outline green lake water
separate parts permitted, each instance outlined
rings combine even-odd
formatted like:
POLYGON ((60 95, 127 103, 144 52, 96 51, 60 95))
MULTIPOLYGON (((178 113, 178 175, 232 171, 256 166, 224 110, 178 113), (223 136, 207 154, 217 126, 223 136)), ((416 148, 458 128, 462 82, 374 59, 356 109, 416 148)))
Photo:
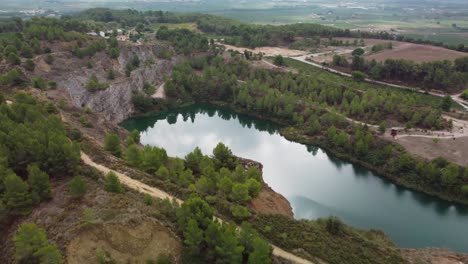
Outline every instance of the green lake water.
POLYGON ((243 115, 239 115, 227 109, 198 105, 146 117, 133 118, 126 121, 121 125, 130 130, 136 129, 141 131, 141 143, 165 148, 170 156, 178 156, 182 158, 197 146, 206 154, 210 154, 218 142, 223 142, 238 156, 255 160, 263 163, 263 178, 274 190, 287 198, 292 205, 295 218, 315 219, 332 215, 338 216, 348 224, 359 228, 383 230, 396 243, 401 247, 444 247, 463 252, 468 252, 468 207, 452 204, 439 199, 397 186, 366 169, 338 159, 318 148, 289 141, 277 133, 278 125, 243 115))

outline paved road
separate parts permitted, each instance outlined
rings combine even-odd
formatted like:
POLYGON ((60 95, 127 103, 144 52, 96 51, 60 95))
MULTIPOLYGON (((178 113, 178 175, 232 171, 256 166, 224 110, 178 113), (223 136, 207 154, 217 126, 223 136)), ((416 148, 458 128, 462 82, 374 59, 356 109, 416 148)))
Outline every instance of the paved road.
MULTIPOLYGON (((160 199, 167 199, 171 200, 175 199, 179 205, 183 203, 183 201, 155 187, 150 186, 119 172, 112 170, 101 164, 95 163, 88 155, 81 151, 81 158, 85 164, 89 165, 94 167, 103 173, 106 174, 112 171, 116 174, 122 184, 126 185, 129 188, 145 194, 151 195, 152 197, 160 199)), ((286 259, 298 264, 315 264, 310 261, 299 257, 284 250, 276 246, 272 245, 273 251, 273 255, 286 259)))

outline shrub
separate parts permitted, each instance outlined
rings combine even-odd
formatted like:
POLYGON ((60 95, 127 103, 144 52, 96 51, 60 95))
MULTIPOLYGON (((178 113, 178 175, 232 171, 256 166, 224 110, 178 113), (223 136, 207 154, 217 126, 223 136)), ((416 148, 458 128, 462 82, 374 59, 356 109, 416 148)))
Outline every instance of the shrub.
POLYGON ((154 200, 152 196, 148 194, 146 194, 145 193, 144 198, 143 200, 146 205, 152 205, 154 202, 154 200))
POLYGON ((78 176, 75 176, 69 183, 68 185, 70 194, 73 198, 80 198, 84 196, 87 191, 87 186, 82 177, 78 176))
MULTIPOLYGON (((90 166, 81 166, 80 168, 79 166, 79 171, 80 175, 84 176, 96 181, 102 176, 102 174, 99 170, 94 167, 90 166)), ((80 133, 81 135, 81 132, 80 133)))
POLYGON ((112 68, 107 72, 107 79, 110 80, 114 80, 115 78, 115 74, 112 68))
POLYGON ((120 144, 120 139, 117 134, 113 133, 111 133, 106 136, 104 144, 104 149, 108 151, 117 157, 121 157, 122 153, 121 142, 120 144))
POLYGON ((332 216, 326 219, 326 229, 330 234, 335 235, 339 235, 343 234, 345 230, 344 229, 345 227, 342 221, 338 218, 334 216, 332 216))
POLYGON ((138 93, 134 93, 132 97, 132 102, 137 109, 141 112, 146 112, 150 110, 153 106, 153 99, 142 92, 136 92, 138 93))
POLYGON ((352 73, 352 77, 354 81, 359 82, 361 82, 365 80, 366 79, 366 75, 363 72, 359 71, 353 71, 352 73))
POLYGON ((11 64, 16 65, 20 65, 21 61, 19 57, 14 53, 9 53, 7 57, 7 61, 11 64))
POLYGON ((461 96, 463 99, 468 100, 468 88, 466 91, 465 89, 461 96))
POLYGON ((48 83, 49 89, 53 90, 57 88, 57 83, 54 81, 49 81, 48 83))
POLYGON ((360 56, 364 55, 365 51, 365 50, 361 48, 356 48, 358 49, 353 50, 352 55, 355 56, 360 56))
POLYGON ((95 214, 93 210, 89 208, 85 208, 83 211, 83 214, 80 220, 80 225, 83 227, 88 227, 94 224, 95 222, 95 214))
POLYGON ((13 69, 4 74, 0 75, 0 84, 3 85, 20 85, 26 82, 26 79, 23 72, 20 70, 16 68, 14 69, 13 69))
POLYGON ((52 65, 54 61, 54 59, 52 55, 51 54, 47 54, 44 59, 44 60, 47 64, 52 65))
POLYGON ((27 59, 25 62, 24 67, 27 71, 32 71, 30 72, 34 71, 35 67, 35 63, 30 59, 27 59))
POLYGON ((47 90, 47 84, 45 80, 40 76, 36 76, 31 80, 31 84, 32 86, 41 90, 47 90))
POLYGON ((274 57, 273 63, 277 66, 285 66, 286 64, 285 60, 284 60, 283 56, 279 55, 278 55, 274 57))
POLYGON ((123 193, 124 191, 124 189, 120 182, 120 181, 117 176, 114 172, 110 171, 107 175, 105 181, 105 189, 110 192, 119 193, 123 193))
POLYGON ((251 214, 247 208, 243 206, 239 205, 234 205, 236 206, 232 206, 230 210, 231 210, 232 217, 233 216, 238 220, 244 220, 250 217, 251 215, 251 214))
POLYGON ((95 74, 93 74, 89 79, 85 87, 88 91, 93 92, 107 89, 109 86, 109 84, 100 82, 95 74))

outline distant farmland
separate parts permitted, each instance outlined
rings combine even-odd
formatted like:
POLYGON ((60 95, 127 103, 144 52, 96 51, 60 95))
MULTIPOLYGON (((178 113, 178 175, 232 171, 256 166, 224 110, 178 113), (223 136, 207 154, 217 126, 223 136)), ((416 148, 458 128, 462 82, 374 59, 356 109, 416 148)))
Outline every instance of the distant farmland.
POLYGON ((387 59, 404 59, 411 60, 417 62, 427 62, 441 60, 450 60, 452 61, 460 57, 468 56, 468 53, 461 52, 447 49, 446 48, 427 45, 408 43, 394 42, 394 48, 390 50, 386 50, 367 56, 368 59, 374 59, 378 61, 383 61, 387 59))

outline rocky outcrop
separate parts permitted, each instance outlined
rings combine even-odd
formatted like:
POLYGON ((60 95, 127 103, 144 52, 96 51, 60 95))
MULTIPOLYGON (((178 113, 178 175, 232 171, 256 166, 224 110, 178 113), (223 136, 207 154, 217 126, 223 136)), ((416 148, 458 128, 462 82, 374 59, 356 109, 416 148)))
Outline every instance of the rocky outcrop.
MULTIPOLYGON (((292 208, 288 200, 283 196, 272 189, 265 183, 263 183, 263 187, 258 196, 250 201, 248 207, 258 214, 278 214, 293 218, 293 213, 292 208)), ((255 166, 262 172, 263 168, 262 164, 256 161, 238 157, 239 161, 243 165, 245 169, 255 166)))
POLYGON ((265 183, 261 191, 257 197, 250 201, 248 207, 258 214, 276 214, 283 215, 288 217, 293 218, 293 213, 292 208, 289 202, 285 197, 278 193, 273 190, 265 183))
POLYGON ((158 86, 163 82, 165 77, 169 75, 174 65, 182 61, 182 57, 175 57, 170 60, 166 60, 158 59, 155 55, 159 47, 156 45, 143 45, 137 46, 129 45, 131 46, 121 47, 121 54, 117 60, 111 60, 105 53, 99 53, 92 57, 92 62, 93 66, 90 70, 86 66, 86 59, 82 60, 73 57, 69 54, 61 54, 57 57, 52 70, 44 69, 51 79, 56 80, 61 89, 66 89, 69 94, 73 104, 78 107, 88 107, 94 112, 102 114, 106 120, 117 124, 132 115, 135 111, 132 101, 132 94, 142 90, 144 82, 148 82, 158 86), (88 92, 85 87, 88 80, 92 74, 95 74, 101 82, 105 82, 111 85, 107 89, 95 92, 88 92), (127 64, 135 55, 141 60, 140 67, 132 71, 130 77, 125 77, 125 68, 127 64), (109 69, 113 69, 116 75, 115 81, 106 80, 107 73, 109 69))

